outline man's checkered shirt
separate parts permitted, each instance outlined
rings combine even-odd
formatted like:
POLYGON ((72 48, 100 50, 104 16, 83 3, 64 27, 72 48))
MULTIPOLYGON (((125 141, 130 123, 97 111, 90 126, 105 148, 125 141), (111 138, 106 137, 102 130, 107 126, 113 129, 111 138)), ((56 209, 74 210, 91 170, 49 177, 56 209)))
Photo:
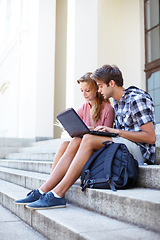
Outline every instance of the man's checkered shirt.
MULTIPOLYGON (((154 107, 152 99, 148 93, 136 87, 132 86, 125 90, 124 89, 124 93, 119 102, 115 100, 114 99, 115 119, 115 128, 124 130, 137 132, 141 131, 141 126, 149 122, 152 122, 155 128, 155 120, 154 107)), ((144 158, 151 163, 154 163, 155 157, 155 144, 153 145, 146 143, 138 143, 140 146, 141 151, 144 158)))

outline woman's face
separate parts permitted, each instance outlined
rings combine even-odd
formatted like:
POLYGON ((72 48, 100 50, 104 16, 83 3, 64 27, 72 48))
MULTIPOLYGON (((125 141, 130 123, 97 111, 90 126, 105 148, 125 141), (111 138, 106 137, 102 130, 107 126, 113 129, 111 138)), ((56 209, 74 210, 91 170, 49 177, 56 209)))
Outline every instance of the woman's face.
POLYGON ((96 95, 97 91, 86 82, 80 82, 80 89, 82 93, 82 94, 86 101, 91 102, 96 98, 96 95))

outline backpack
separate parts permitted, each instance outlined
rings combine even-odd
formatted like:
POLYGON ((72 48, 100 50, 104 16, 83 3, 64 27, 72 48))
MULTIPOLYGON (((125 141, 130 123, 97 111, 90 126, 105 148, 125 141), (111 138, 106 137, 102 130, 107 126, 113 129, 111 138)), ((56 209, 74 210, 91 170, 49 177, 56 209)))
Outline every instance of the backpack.
POLYGON ((106 145, 94 153, 86 163, 83 168, 81 174, 81 186, 83 192, 87 188, 109 189, 111 188, 114 192, 117 189, 123 189, 130 188, 135 186, 138 175, 138 163, 129 151, 125 144, 118 143, 114 143, 107 141, 102 144, 106 145))

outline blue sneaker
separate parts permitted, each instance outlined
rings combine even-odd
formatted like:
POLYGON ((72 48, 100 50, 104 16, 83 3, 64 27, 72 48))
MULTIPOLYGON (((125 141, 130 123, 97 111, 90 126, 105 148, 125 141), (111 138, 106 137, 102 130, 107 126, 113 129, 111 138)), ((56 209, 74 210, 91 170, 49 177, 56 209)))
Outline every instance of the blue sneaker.
POLYGON ((44 193, 40 198, 40 199, 32 203, 26 205, 27 208, 34 209, 44 209, 61 208, 66 207, 66 204, 65 197, 60 198, 56 198, 52 192, 51 191, 47 193, 44 193))
POLYGON ((31 203, 38 200, 42 194, 40 193, 38 189, 36 191, 35 189, 33 190, 28 193, 26 198, 14 201, 15 204, 24 205, 29 204, 27 203, 31 203))

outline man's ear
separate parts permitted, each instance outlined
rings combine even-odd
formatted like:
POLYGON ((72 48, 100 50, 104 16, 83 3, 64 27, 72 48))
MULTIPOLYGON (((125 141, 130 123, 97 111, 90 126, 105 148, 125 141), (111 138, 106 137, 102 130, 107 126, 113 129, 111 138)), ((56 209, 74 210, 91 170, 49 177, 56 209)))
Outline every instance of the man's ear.
POLYGON ((115 87, 115 81, 114 80, 110 80, 109 84, 111 87, 115 87))

